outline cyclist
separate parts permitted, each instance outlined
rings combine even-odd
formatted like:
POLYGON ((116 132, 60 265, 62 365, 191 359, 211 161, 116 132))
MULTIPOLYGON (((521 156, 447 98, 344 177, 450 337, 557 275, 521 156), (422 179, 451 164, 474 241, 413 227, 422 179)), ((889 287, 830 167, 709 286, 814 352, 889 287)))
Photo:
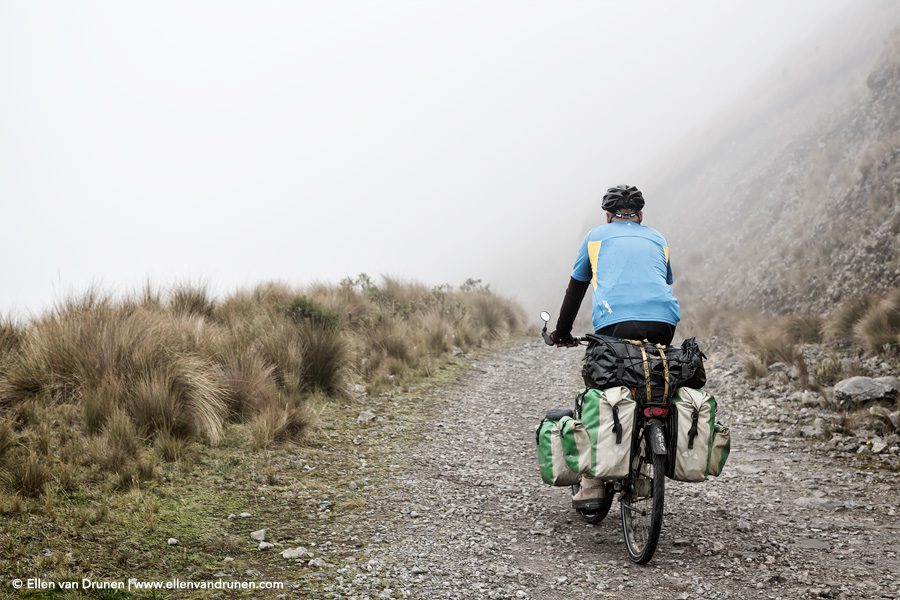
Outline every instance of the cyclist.
MULTIPOLYGON (((670 345, 680 316, 680 307, 670 287, 673 282, 668 245, 664 237, 653 228, 642 225, 644 200, 641 192, 634 186, 619 185, 608 189, 602 201, 607 223, 590 230, 581 244, 559 314, 555 330, 549 335, 558 347, 573 344, 571 330, 580 305, 588 287, 592 287, 592 322, 595 333, 628 339, 647 340, 653 343, 670 345)), ((573 507, 589 509, 599 506, 605 492, 602 481, 583 476, 580 490, 573 498, 573 507)))

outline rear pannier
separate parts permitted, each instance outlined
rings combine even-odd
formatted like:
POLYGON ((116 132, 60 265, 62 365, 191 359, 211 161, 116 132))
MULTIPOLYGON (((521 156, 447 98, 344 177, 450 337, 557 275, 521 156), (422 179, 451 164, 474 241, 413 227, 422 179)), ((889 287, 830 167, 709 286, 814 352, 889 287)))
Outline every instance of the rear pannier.
POLYGON ((570 416, 562 416, 557 419, 548 415, 541 422, 536 430, 537 453, 541 476, 545 484, 556 486, 569 486, 578 483, 580 474, 590 468, 591 450, 591 443, 584 425, 570 416))
POLYGON ((614 387, 607 389, 587 389, 580 399, 581 407, 581 418, 590 439, 591 449, 590 468, 584 473, 590 476, 603 479, 622 479, 628 476, 635 419, 636 403, 627 387, 614 387))
MULTIPOLYGON (((681 386, 673 395, 672 405, 675 410, 672 421, 674 429, 671 439, 675 446, 671 454, 669 477, 681 481, 696 482, 705 480, 711 462, 716 430, 716 402, 713 396, 705 391, 681 386)), ((720 448, 717 452, 722 461, 717 470, 720 472, 728 453, 726 449, 723 455, 720 448)), ((727 445, 729 442, 727 428, 719 439, 727 445)))

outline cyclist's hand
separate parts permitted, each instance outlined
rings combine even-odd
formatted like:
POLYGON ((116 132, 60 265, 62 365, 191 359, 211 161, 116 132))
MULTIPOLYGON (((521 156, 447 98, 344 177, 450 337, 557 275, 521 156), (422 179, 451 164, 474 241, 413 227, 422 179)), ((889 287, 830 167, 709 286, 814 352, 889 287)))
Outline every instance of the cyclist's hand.
POLYGON ((554 330, 554 331, 550 333, 550 339, 554 343, 556 347, 568 347, 576 345, 575 341, 570 334, 561 334, 554 330))

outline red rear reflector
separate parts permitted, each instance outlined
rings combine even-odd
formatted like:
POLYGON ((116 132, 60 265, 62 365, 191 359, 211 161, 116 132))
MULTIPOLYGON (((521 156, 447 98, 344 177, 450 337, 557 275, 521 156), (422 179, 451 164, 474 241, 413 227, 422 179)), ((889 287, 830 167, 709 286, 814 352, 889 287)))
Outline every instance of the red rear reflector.
POLYGON ((660 407, 649 407, 644 409, 644 413, 645 417, 664 417, 668 415, 668 409, 660 407))

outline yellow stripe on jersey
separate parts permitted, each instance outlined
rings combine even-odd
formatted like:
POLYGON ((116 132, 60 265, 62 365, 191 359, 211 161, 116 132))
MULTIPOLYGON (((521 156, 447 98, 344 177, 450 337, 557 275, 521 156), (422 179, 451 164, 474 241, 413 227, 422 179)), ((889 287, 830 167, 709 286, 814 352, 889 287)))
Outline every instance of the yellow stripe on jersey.
POLYGON ((668 264, 669 260, 669 248, 668 246, 664 246, 664 252, 666 264, 668 264))
POLYGON ((595 290, 597 287, 597 265, 598 257, 602 241, 588 241, 588 253, 592 270, 592 285, 595 290))

